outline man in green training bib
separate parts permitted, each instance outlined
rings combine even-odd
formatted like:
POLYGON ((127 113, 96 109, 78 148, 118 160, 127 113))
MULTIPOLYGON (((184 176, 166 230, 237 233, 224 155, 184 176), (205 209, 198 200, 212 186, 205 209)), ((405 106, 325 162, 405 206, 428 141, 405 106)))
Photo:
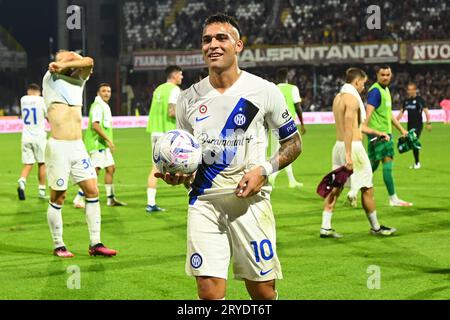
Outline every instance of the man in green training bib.
MULTIPOLYGON (((306 131, 303 120, 302 113, 301 102, 302 100, 297 86, 288 83, 288 68, 282 68, 278 70, 277 75, 278 88, 280 89, 286 101, 288 108, 289 112, 294 120, 298 116, 300 123, 300 131, 301 135, 305 135, 306 131)), ((299 188, 303 187, 303 183, 296 181, 291 163, 285 168, 288 178, 289 184, 289 188, 299 188)), ((269 176, 269 180, 272 186, 275 187, 275 181, 280 171, 276 171, 276 172, 269 176)))
MULTIPOLYGON (((148 119, 147 130, 151 135, 151 148, 160 136, 169 131, 176 129, 175 109, 180 90, 179 85, 181 85, 183 77, 181 68, 177 66, 168 66, 165 71, 167 80, 166 83, 159 85, 154 91, 148 119)), ((147 190, 147 204, 146 211, 150 213, 165 210, 156 205, 156 196, 157 178, 153 175, 158 172, 158 171, 154 163, 148 177, 147 190)))
MULTIPOLYGON (((371 164, 373 173, 377 169, 381 161, 383 165, 383 179, 389 195, 389 204, 392 206, 412 206, 412 203, 404 201, 398 198, 395 189, 393 173, 394 143, 392 137, 392 125, 394 125, 404 137, 407 132, 392 113, 392 98, 388 86, 392 78, 392 72, 389 66, 384 65, 377 68, 377 82, 370 87, 367 99, 367 114, 366 123, 369 128, 386 133, 390 136, 391 140, 380 139, 375 136, 368 135, 368 154, 371 164)), ((357 198, 352 189, 347 196, 357 198)))
MULTIPOLYGON (((123 206, 127 204, 119 201, 115 198, 113 179, 115 171, 115 164, 113 154, 115 150, 113 139, 112 115, 108 103, 111 97, 111 86, 107 83, 101 83, 98 87, 97 95, 94 101, 90 106, 88 127, 86 131, 84 140, 86 148, 90 156, 90 160, 98 175, 101 169, 105 169, 105 173, 104 180, 107 198, 107 206, 123 206)), ((84 201, 84 194, 80 188, 74 202, 75 208, 82 208, 85 206, 84 201)))

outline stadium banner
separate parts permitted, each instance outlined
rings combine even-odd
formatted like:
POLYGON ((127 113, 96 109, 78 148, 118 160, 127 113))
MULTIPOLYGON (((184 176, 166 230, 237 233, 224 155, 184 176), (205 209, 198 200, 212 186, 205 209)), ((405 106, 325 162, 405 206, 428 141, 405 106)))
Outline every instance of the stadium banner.
POLYGON ((450 43, 442 41, 431 41, 429 42, 423 42, 411 43, 407 45, 407 60, 411 63, 417 64, 426 63, 450 63, 450 43))
POLYGON ((146 70, 158 70, 165 69, 169 65, 177 65, 181 67, 186 69, 191 68, 198 68, 205 67, 205 65, 202 54, 198 51, 160 51, 156 52, 134 52, 133 57, 133 68, 135 71, 146 70))
MULTIPOLYGON (((148 116, 144 115, 142 116, 117 116, 113 117, 113 129, 128 128, 146 128, 147 124, 148 116)), ((305 124, 334 124, 334 117, 332 112, 303 112, 303 119, 305 124)), ((0 133, 14 133, 21 132, 23 124, 21 119, 17 117, 0 117, 0 133)), ((443 109, 433 109, 429 111, 432 122, 444 122, 445 116, 443 109)), ((88 117, 83 117, 82 128, 86 129, 88 125, 88 117)), ((407 118, 406 112, 402 117, 401 122, 406 122, 407 118)), ((46 130, 49 131, 50 127, 46 121, 46 130)), ((394 115, 397 115, 399 111, 393 111, 394 115)), ((296 123, 300 124, 298 118, 296 118, 296 123)), ((425 116, 423 117, 424 121, 426 121, 425 116)))
MULTIPOLYGON (((239 62, 241 67, 271 66, 276 65, 292 65, 342 63, 394 63, 399 61, 398 47, 398 43, 381 43, 375 43, 324 45, 296 46, 246 48, 239 56, 239 62)), ((205 67, 202 55, 198 50, 194 51, 158 51, 134 52, 133 57, 133 69, 137 71, 142 70, 151 70, 164 69, 167 65, 174 64, 178 65, 183 68, 198 68, 205 67)))

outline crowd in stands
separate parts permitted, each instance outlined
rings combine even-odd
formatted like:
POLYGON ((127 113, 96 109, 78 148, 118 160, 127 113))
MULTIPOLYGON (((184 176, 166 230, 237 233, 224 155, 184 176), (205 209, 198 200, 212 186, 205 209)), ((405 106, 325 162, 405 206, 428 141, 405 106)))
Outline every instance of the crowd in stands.
MULTIPOLYGON (((392 105, 394 110, 398 110, 401 106, 402 101, 406 98, 406 87, 409 82, 414 82, 418 88, 418 94, 424 98, 430 110, 439 108, 439 102, 446 98, 450 97, 450 75, 449 70, 438 66, 432 67, 400 67, 393 66, 392 69, 394 75, 391 83, 389 87, 392 94, 393 103, 392 105)), ((289 72, 289 76, 290 83, 297 85, 302 96, 302 105, 305 111, 330 111, 334 97, 344 83, 344 76, 345 70, 349 66, 329 66, 327 67, 316 68, 316 74, 315 81, 311 68, 291 68, 289 72)), ((375 67, 359 66, 367 71, 369 79, 366 85, 366 92, 376 80, 375 71, 375 67)), ((274 73, 264 75, 272 81, 276 82, 274 73)))
POLYGON ((125 24, 125 37, 128 50, 151 49, 185 49, 199 48, 202 23, 210 13, 223 12, 236 16, 241 26, 245 44, 252 45, 261 43, 270 45, 285 44, 342 43, 381 40, 448 40, 448 31, 450 27, 450 2, 441 0, 404 0, 400 5, 398 1, 390 0, 383 1, 379 6, 381 29, 371 29, 367 27, 367 19, 376 12, 366 10, 373 4, 372 0, 234 0, 212 1, 202 0, 182 1, 185 5, 180 8, 176 7, 179 0, 129 0, 124 3, 123 12, 125 24), (172 24, 168 18, 171 14, 174 18, 172 24))
MULTIPOLYGON (((344 74, 349 65, 338 65, 334 66, 310 67, 295 67, 289 68, 288 77, 290 83, 298 86, 302 99, 302 106, 304 111, 330 111, 334 97, 338 93, 344 82, 344 74)), ((406 98, 406 87, 409 82, 415 82, 418 88, 418 94, 424 98, 429 109, 439 109, 439 102, 450 97, 450 72, 441 66, 410 66, 392 65, 393 78, 389 87, 392 94, 393 104, 393 109, 398 110, 401 106, 402 101, 406 98)), ((136 94, 133 104, 133 109, 138 109, 140 114, 147 114, 151 99, 152 93, 158 83, 136 83, 133 87, 136 94)), ((250 68, 249 71, 277 84, 276 74, 277 68, 250 68)), ((375 65, 361 65, 357 66, 363 69, 368 73, 369 79, 366 85, 366 92, 362 95, 365 100, 367 91, 376 80, 375 65)), ((198 80, 199 70, 185 70, 182 89, 185 89, 198 80)))

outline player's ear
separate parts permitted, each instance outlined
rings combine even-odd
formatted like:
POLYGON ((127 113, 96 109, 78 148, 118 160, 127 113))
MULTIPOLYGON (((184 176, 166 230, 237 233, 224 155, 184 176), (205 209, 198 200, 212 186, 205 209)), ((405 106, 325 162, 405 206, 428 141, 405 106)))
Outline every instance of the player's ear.
POLYGON ((238 54, 242 52, 244 47, 243 41, 240 38, 236 43, 235 47, 236 49, 236 53, 238 53, 238 54))

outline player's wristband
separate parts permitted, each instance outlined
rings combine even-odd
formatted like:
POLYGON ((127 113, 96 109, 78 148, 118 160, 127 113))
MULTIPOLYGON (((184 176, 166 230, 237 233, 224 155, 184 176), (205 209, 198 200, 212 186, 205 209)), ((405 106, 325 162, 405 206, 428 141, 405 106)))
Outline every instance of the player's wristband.
POLYGON ((262 175, 267 176, 268 176, 274 172, 273 167, 271 163, 267 161, 262 164, 261 163, 262 171, 262 175))

